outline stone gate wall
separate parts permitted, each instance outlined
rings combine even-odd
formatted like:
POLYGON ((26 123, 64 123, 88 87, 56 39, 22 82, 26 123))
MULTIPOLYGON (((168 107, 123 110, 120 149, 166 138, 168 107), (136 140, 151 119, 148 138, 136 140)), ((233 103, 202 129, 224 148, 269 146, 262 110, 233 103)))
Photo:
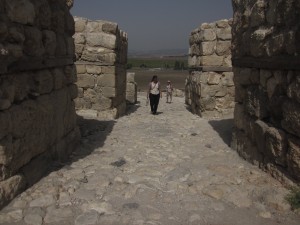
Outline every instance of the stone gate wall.
POLYGON ((80 136, 76 123, 75 105, 73 99, 77 97, 76 76, 76 70, 73 62, 74 54, 74 43, 72 37, 74 33, 74 21, 64 0, 0 0, 0 126, 0 208, 28 186, 37 181, 47 169, 51 160, 64 159, 75 148, 80 136))
POLYGON ((234 97, 235 93, 233 81, 233 77, 231 61, 231 41, 232 37, 231 30, 232 20, 221 20, 210 24, 205 23, 191 33, 190 39, 189 62, 190 74, 187 78, 185 92, 186 102, 191 108, 192 112, 204 117, 219 117, 228 114, 232 114, 234 106, 234 97))
POLYGON ((234 80, 236 89, 235 126, 232 145, 242 157, 258 165, 278 179, 284 182, 295 181, 300 183, 300 56, 300 0, 294 0, 278 1, 274 0, 264 1, 259 0, 253 1, 239 1, 233 0, 234 11, 233 32, 233 54, 234 80))
POLYGON ((75 17, 75 30, 76 32, 74 36, 75 41, 76 57, 77 61, 76 64, 78 76, 78 82, 77 82, 79 94, 76 100, 76 109, 89 109, 94 110, 101 114, 108 114, 115 118, 116 118, 124 114, 126 110, 126 74, 127 52, 127 34, 121 31, 116 23, 101 20, 93 21, 83 18, 75 17))
POLYGON ((127 79, 126 96, 126 100, 128 104, 136 104, 137 102, 137 83, 135 81, 135 73, 133 72, 127 72, 127 79))

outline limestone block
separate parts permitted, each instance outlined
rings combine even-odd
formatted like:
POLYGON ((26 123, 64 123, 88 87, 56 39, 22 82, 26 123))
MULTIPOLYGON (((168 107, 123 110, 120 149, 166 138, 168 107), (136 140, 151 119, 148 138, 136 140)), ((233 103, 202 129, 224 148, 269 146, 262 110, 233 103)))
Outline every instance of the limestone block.
POLYGON ((212 29, 203 29, 205 30, 201 30, 200 33, 200 37, 202 41, 212 41, 216 40, 216 34, 214 30, 212 29))
POLYGON ((226 28, 230 26, 228 20, 226 19, 224 20, 220 20, 216 22, 216 26, 219 28, 226 28))
POLYGON ((233 79, 234 75, 233 72, 224 72, 222 75, 222 79, 221 77, 222 83, 223 85, 228 87, 232 87, 234 86, 234 82, 233 79))
POLYGON ((226 56, 225 56, 223 61, 223 65, 222 66, 231 68, 232 66, 232 55, 230 54, 226 56))
POLYGON ((99 20, 100 21, 91 21, 89 20, 86 26, 86 32, 89 33, 96 33, 103 32, 102 29, 103 22, 99 20))
POLYGON ((86 70, 88 74, 92 74, 96 75, 96 74, 98 75, 102 73, 102 67, 97 65, 86 65, 86 70))
POLYGON ((200 65, 203 66, 222 66, 223 62, 223 59, 225 59, 221 56, 214 55, 210 56, 204 56, 200 57, 200 65))
POLYGON ((67 66, 64 68, 64 72, 65 76, 64 84, 66 84, 66 85, 75 83, 77 80, 77 76, 76 69, 75 65, 71 65, 73 66, 67 66))
POLYGON ((95 86, 95 79, 92 75, 88 74, 78 74, 78 79, 77 83, 78 87, 83 88, 94 88, 95 86))
POLYGON ((56 68, 51 71, 53 77, 54 89, 57 90, 62 88, 64 84, 64 73, 62 69, 58 69, 56 68))
POLYGON ((203 56, 206 56, 211 55, 215 53, 216 46, 216 42, 212 41, 213 42, 202 42, 200 43, 199 54, 203 56))
POLYGON ((97 82, 96 80, 97 86, 104 87, 115 87, 116 85, 116 78, 114 74, 102 74, 98 77, 97 78, 97 82))
POLYGON ((117 58, 116 53, 111 52, 111 53, 100 51, 98 51, 100 48, 97 49, 97 51, 93 51, 96 49, 89 48, 85 48, 82 54, 81 59, 82 60, 90 62, 102 62, 107 64, 112 65, 115 63, 117 58))
POLYGON ((275 163, 285 167, 286 165, 287 145, 287 140, 285 132, 279 129, 273 128, 275 127, 270 127, 266 132, 266 153, 271 156, 275 163))
POLYGON ((78 17, 74 17, 75 25, 75 32, 78 33, 84 32, 86 27, 87 21, 87 19, 78 17))
POLYGON ((117 45, 116 38, 116 36, 111 34, 103 33, 88 33, 87 36, 87 44, 91 47, 104 47, 110 49, 115 49, 117 45))
POLYGON ((36 15, 34 5, 28 0, 8 0, 10 1, 6 1, 6 8, 7 14, 10 20, 14 22, 26 25, 26 24, 33 25, 36 15))
POLYGON ((251 11, 250 18, 251 23, 251 27, 255 27, 259 26, 264 23, 266 18, 264 17, 266 16, 265 13, 266 3, 262 1, 257 1, 254 5, 251 11))
POLYGON ((195 44, 191 46, 189 52, 190 55, 200 55, 200 48, 198 44, 195 44))
POLYGON ((66 45, 66 53, 68 56, 72 56, 72 58, 75 54, 75 48, 74 39, 70 37, 68 37, 65 39, 66 45))
POLYGON ((26 38, 24 44, 24 53, 29 56, 41 56, 45 53, 45 49, 43 45, 42 38, 42 34, 40 30, 36 28, 32 27, 26 27, 25 30, 25 36, 26 38))
POLYGON ((300 140, 295 138, 289 138, 288 143, 288 152, 287 159, 288 169, 291 173, 293 177, 300 181, 300 140))
POLYGON ((234 123, 235 127, 239 129, 240 130, 245 130, 245 113, 244 106, 241 104, 237 103, 235 104, 234 115, 234 123))
POLYGON ((218 40, 227 41, 231 41, 232 37, 232 34, 230 26, 229 28, 223 29, 217 29, 217 36, 218 40))
POLYGON ((82 98, 84 95, 84 89, 82 88, 78 88, 78 98, 82 98))
POLYGON ((269 128, 269 126, 264 122, 260 120, 257 120, 254 124, 253 130, 254 128, 254 133, 255 141, 257 146, 260 151, 261 152, 265 152, 266 140, 266 133, 269 128))
POLYGON ((0 207, 3 207, 6 203, 10 201, 19 194, 25 189, 26 183, 24 177, 21 175, 16 175, 2 182, 0 182, 1 194, 0 203, 0 207))
POLYGON ((127 75, 127 83, 135 83, 135 73, 133 73, 127 72, 126 77, 127 75))
POLYGON ((231 41, 219 41, 218 43, 217 41, 216 50, 217 55, 221 56, 224 55, 229 55, 231 51, 231 41))
POLYGON ((10 103, 9 99, 0 99, 0 111, 6 110, 10 108, 11 106, 11 101, 10 103))
POLYGON ((105 21, 102 26, 102 31, 106 33, 108 33, 116 35, 118 30, 118 25, 115 23, 110 22, 106 21, 105 21))
POLYGON ((207 83, 210 85, 218 85, 220 83, 221 79, 221 74, 216 73, 212 72, 209 72, 207 83))
POLYGON ((271 99, 276 92, 276 91, 279 86, 278 82, 276 81, 275 77, 272 77, 268 79, 267 84, 267 91, 269 99, 271 99))
POLYGON ((260 70, 260 85, 263 85, 261 86, 265 88, 267 87, 267 83, 268 79, 272 76, 272 72, 269 70, 260 70))
POLYGON ((235 84, 235 101, 239 103, 241 103, 245 102, 246 97, 247 93, 247 89, 242 86, 243 85, 235 84))
POLYGON ((96 110, 99 112, 111 109, 112 105, 112 100, 109 98, 104 97, 100 97, 98 100, 98 103, 93 103, 91 109, 96 110))
POLYGON ((114 66, 103 66, 102 69, 102 73, 107 74, 116 74, 116 67, 114 66))
POLYGON ((86 66, 87 65, 81 64, 76 64, 76 68, 77 74, 83 74, 87 73, 86 66))
POLYGON ((56 34, 52 31, 44 30, 42 34, 43 38, 43 42, 45 49, 45 51, 46 55, 53 56, 55 55, 56 47, 56 34))
POLYGON ((40 94, 44 94, 49 93, 52 91, 53 87, 53 78, 51 72, 48 70, 42 70, 35 73, 34 72, 33 78, 34 82, 32 87, 32 90, 40 94))
POLYGON ((201 107, 203 110, 207 110, 210 111, 215 109, 216 105, 216 99, 208 96, 207 97, 201 98, 200 103, 201 107))
POLYGON ((189 56, 188 59, 188 65, 191 67, 196 67, 200 65, 200 57, 194 56, 189 56))
POLYGON ((268 107, 268 100, 267 95, 261 88, 253 86, 249 86, 247 89, 247 92, 245 102, 245 107, 247 111, 250 115, 255 116, 260 119, 268 117, 269 113, 268 112, 267 105, 268 107))
POLYGON ((85 44, 86 40, 85 39, 85 35, 82 33, 75 33, 73 37, 74 39, 75 44, 85 44))
POLYGON ((109 98, 117 97, 116 96, 116 88, 112 87, 103 87, 101 88, 103 96, 109 98))
POLYGON ((251 69, 249 68, 240 68, 234 67, 234 82, 235 84, 244 85, 250 85, 251 83, 251 69))
POLYGON ((67 54, 67 46, 65 38, 63 35, 57 34, 56 37, 56 55, 61 56, 63 56, 67 54))
POLYGON ((78 58, 77 59, 78 61, 79 59, 81 56, 81 55, 83 52, 85 45, 81 45, 77 44, 75 46, 75 53, 76 53, 78 58))
POLYGON ((15 98, 14 100, 19 102, 23 100, 28 95, 30 87, 29 88, 28 79, 28 74, 26 73, 18 73, 20 74, 13 75, 13 84, 15 88, 15 98))
POLYGON ((287 131, 297 136, 298 137, 300 137, 300 104, 294 101, 289 101, 291 100, 284 102, 283 107, 282 105, 283 115, 283 119, 281 123, 283 128, 287 131))
POLYGON ((90 109, 92 108, 92 104, 89 98, 88 98, 82 97, 84 98, 78 98, 73 101, 75 101, 76 109, 90 109))
POLYGON ((299 103, 300 103, 300 76, 297 76, 296 79, 294 79, 292 83, 288 86, 287 95, 289 98, 293 99, 299 103))

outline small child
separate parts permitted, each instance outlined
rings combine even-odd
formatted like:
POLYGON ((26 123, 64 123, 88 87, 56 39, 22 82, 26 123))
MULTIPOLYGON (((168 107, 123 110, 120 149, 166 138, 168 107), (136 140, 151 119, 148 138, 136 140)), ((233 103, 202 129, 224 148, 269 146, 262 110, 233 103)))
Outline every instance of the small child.
POLYGON ((169 103, 173 102, 172 101, 172 97, 173 87, 170 81, 168 79, 166 89, 166 93, 167 103, 169 103), (170 102, 169 102, 169 98, 170 98, 170 102))

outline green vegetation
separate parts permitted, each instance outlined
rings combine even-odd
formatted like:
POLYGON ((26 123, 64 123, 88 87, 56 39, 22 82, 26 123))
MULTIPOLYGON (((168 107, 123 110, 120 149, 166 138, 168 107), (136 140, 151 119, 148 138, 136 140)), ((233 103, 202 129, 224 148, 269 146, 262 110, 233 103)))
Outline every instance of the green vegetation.
POLYGON ((150 68, 148 69, 157 68, 167 69, 182 70, 186 70, 188 67, 188 63, 186 58, 129 58, 128 61, 127 65, 127 69, 138 68, 150 68))
POLYGON ((286 199, 290 204, 293 210, 294 209, 299 209, 300 207, 300 188, 299 186, 297 187, 293 187, 292 186, 291 191, 286 197, 286 199))

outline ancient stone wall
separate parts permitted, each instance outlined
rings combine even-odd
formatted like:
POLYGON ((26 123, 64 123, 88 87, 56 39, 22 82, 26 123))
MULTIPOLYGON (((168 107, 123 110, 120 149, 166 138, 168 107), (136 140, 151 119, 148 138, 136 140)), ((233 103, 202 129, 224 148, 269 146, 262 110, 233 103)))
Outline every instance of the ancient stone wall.
POLYGON ((89 109, 94 110, 101 114, 107 113, 111 115, 115 118, 125 113, 126 109, 126 74, 127 52, 127 34, 119 30, 118 25, 115 23, 99 20, 93 21, 83 18, 75 17, 75 30, 76 32, 74 36, 77 62, 76 62, 78 78, 77 84, 79 89, 79 94, 76 100, 76 109, 89 109))
POLYGON ((74 43, 72 37, 74 33, 74 21, 64 0, 0 0, 0 114, 0 208, 25 188, 39 179, 47 169, 51 160, 64 159, 75 148, 80 136, 76 123, 75 105, 73 99, 77 98, 76 71, 73 63, 74 53, 74 43))
POLYGON ((263 1, 259 0, 253 1, 241 1, 233 1, 234 12, 233 31, 233 55, 234 79, 236 90, 235 127, 232 146, 246 159, 256 164, 284 182, 295 181, 300 183, 300 57, 300 45, 299 41, 300 35, 300 0, 275 1, 277 0, 263 1))
POLYGON ((138 103, 137 102, 137 83, 135 81, 135 73, 129 72, 127 72, 127 80, 126 95, 126 99, 127 103, 132 104, 138 103))
POLYGON ((232 20, 222 20, 209 24, 205 23, 191 33, 190 39, 189 62, 190 74, 187 78, 186 83, 186 88, 185 92, 186 102, 191 108, 192 112, 204 117, 217 117, 224 116, 227 114, 232 114, 234 106, 234 89, 232 68, 231 61, 231 30, 232 20))

